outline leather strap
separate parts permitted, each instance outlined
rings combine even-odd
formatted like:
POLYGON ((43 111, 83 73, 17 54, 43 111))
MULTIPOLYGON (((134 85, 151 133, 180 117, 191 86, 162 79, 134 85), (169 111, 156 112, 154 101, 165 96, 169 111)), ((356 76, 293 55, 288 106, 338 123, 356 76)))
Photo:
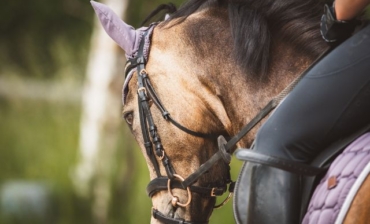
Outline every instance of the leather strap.
POLYGON ((194 183, 197 180, 217 162, 221 159, 227 164, 229 164, 231 160, 231 156, 228 151, 226 151, 225 147, 226 141, 224 137, 223 136, 219 136, 218 141, 218 145, 219 151, 216 153, 208 160, 204 163, 193 173, 183 181, 182 186, 187 187, 194 183))
POLYGON ((273 167, 284 170, 289 172, 307 176, 314 176, 322 173, 328 169, 310 166, 305 164, 285 159, 275 157, 266 155, 252 150, 246 149, 240 149, 235 152, 235 154, 238 159, 256 163, 258 163, 273 167))
POLYGON ((139 110, 140 116, 139 114, 141 126, 143 139, 144 141, 144 145, 146 149, 146 152, 153 165, 156 172, 157 176, 161 176, 160 169, 154 154, 153 151, 153 146, 149 136, 148 129, 147 131, 146 124, 147 123, 146 119, 142 106, 142 105, 139 101, 139 110))
MULTIPOLYGON (((224 185, 226 186, 216 187, 208 187, 194 186, 190 186, 190 191, 193 192, 201 194, 202 196, 209 197, 219 196, 223 195, 226 191, 228 186, 224 185)), ((154 179, 148 184, 148 185, 146 189, 147 194, 150 198, 151 197, 156 193, 160 191, 168 190, 167 185, 169 179, 166 177, 159 177, 154 179)), ((183 187, 182 183, 177 181, 172 181, 171 184, 171 189, 176 188, 186 190, 186 187, 183 187)))
POLYGON ((192 222, 186 221, 182 219, 177 219, 171 218, 166 216, 156 209, 153 208, 152 211, 152 216, 156 219, 166 224, 208 224, 208 220, 207 222, 192 222))
POLYGON ((212 134, 197 132, 189 129, 185 127, 171 117, 170 114, 165 108, 154 89, 150 81, 146 76, 145 78, 145 82, 146 88, 148 91, 150 97, 159 110, 161 111, 163 118, 170 122, 178 128, 183 131, 191 135, 198 137, 210 139, 215 139, 220 135, 216 134, 212 134))
MULTIPOLYGON (((149 108, 148 100, 149 100, 145 92, 143 91, 138 91, 138 103, 140 122, 144 143, 145 149, 146 147, 146 152, 154 167, 156 172, 157 176, 161 176, 160 169, 154 154, 153 151, 153 146, 152 142, 150 138, 149 131, 147 127, 147 123, 149 123, 149 126, 154 126, 151 116, 147 116, 149 108)), ((144 87, 144 81, 139 74, 141 70, 145 68, 145 64, 146 62, 143 53, 145 38, 142 38, 139 48, 137 57, 135 59, 131 59, 126 66, 126 76, 129 71, 135 67, 137 68, 138 78, 138 87, 144 87)), ((145 37, 148 33, 148 31, 144 33, 145 37)))

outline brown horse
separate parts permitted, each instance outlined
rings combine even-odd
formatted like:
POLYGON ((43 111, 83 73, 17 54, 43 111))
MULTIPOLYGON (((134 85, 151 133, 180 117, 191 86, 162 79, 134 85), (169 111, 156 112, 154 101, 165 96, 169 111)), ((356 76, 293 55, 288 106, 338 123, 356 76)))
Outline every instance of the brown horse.
MULTIPOLYGON (((206 171, 190 184, 184 187, 172 187, 176 181, 186 179, 194 173, 218 151, 218 141, 202 134, 233 136, 248 123, 269 100, 280 92, 322 52, 328 47, 319 34, 319 19, 324 5, 313 0, 250 1, 246 3, 228 3, 196 0, 190 2, 181 9, 169 20, 161 23, 155 27, 151 36, 149 56, 145 62, 138 63, 143 69, 135 70, 128 84, 123 113, 124 117, 141 148, 146 159, 152 181, 165 174, 172 175, 169 180, 165 179, 168 187, 159 182, 161 190, 156 190, 151 194, 154 212, 151 223, 162 223, 158 217, 162 215, 172 220, 184 219, 186 222, 207 223, 215 204, 215 197, 192 191, 192 187, 203 187, 212 190, 216 186, 223 186, 229 182, 229 167, 222 159, 218 160, 206 171), (149 152, 143 125, 149 123, 148 132, 158 140, 160 153, 153 157, 154 152, 149 152), (157 105, 155 97, 159 98, 160 103, 181 126, 200 134, 201 136, 182 130, 167 119, 163 119, 164 113, 157 105), (149 110, 142 112, 140 102, 148 95, 152 95, 147 105, 149 110), (150 79, 150 85, 139 86, 145 79, 150 79), (155 124, 156 129, 150 129, 155 124)), ((364 209, 364 200, 369 203, 368 183, 356 198, 345 223, 365 223, 358 220, 367 220, 362 218, 352 221, 355 214, 367 215, 364 209)), ((237 147, 249 147, 258 127, 253 130, 238 143, 237 147)), ((121 44, 126 53, 131 50, 121 44)))

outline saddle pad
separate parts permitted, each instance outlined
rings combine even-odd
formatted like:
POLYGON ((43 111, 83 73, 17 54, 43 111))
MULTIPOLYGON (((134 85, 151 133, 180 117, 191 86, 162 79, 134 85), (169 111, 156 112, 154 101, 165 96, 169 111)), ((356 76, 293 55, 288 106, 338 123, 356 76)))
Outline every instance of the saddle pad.
POLYGON ((325 224, 342 223, 345 217, 354 197, 369 173, 370 167, 370 133, 366 133, 357 139, 346 148, 335 160, 330 167, 327 173, 316 188, 309 204, 308 210, 301 224, 325 224))

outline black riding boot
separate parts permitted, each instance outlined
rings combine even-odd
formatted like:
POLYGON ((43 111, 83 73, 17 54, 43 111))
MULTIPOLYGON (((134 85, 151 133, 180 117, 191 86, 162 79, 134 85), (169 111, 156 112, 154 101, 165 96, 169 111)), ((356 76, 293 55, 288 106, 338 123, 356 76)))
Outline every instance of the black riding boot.
MULTIPOLYGON (((300 176, 290 172, 257 163, 245 162, 236 184, 234 199, 234 215, 238 224, 298 224, 300 217, 300 200, 301 196, 300 187, 300 176)), ((242 156, 237 154, 238 159, 243 159, 242 156)))

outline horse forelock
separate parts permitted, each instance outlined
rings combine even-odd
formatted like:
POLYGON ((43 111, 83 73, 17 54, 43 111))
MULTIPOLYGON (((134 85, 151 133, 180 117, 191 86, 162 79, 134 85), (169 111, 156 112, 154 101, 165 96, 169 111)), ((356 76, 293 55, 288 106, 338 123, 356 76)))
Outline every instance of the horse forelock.
MULTIPOLYGON (((214 12, 226 12, 214 16, 214 18, 224 19, 230 24, 229 31, 232 35, 231 41, 233 53, 233 58, 243 70, 245 74, 251 78, 261 81, 267 80, 269 72, 273 46, 276 41, 282 41, 288 43, 297 50, 312 58, 317 57, 327 46, 320 36, 319 29, 320 17, 323 11, 323 5, 326 0, 244 0, 240 1, 226 0, 189 0, 186 4, 171 16, 171 20, 178 19, 176 23, 181 23, 194 13, 205 8, 209 9, 211 15, 214 12)), ((196 47, 198 55, 211 55, 213 48, 205 48, 203 43, 198 41, 205 38, 202 34, 201 30, 209 32, 216 31, 221 28, 204 23, 194 23, 187 28, 190 32, 187 34, 192 43, 196 47)), ((215 43, 217 36, 213 36, 209 41, 209 44, 215 43)))

